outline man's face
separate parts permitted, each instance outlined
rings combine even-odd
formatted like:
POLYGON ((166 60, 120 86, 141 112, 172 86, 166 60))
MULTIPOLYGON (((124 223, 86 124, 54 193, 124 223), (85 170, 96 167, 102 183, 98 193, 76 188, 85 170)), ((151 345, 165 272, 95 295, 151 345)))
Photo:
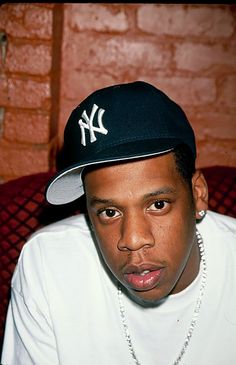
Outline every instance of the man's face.
POLYGON ((107 265, 116 278, 142 303, 154 303, 169 294, 181 291, 193 281, 199 271, 199 254, 195 234, 195 204, 198 197, 192 195, 190 189, 177 172, 173 153, 166 155, 106 166, 102 166, 89 172, 85 176, 85 187, 88 213, 103 257, 107 265))

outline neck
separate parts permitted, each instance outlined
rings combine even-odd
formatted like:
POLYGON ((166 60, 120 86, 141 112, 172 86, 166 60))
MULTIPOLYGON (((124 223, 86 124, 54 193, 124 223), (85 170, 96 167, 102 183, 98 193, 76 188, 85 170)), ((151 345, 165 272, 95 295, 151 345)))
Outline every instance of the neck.
POLYGON ((180 292, 186 288, 194 281, 198 274, 200 269, 200 261, 201 261, 198 242, 197 243, 197 239, 195 236, 194 242, 192 246, 188 257, 187 258, 186 263, 182 272, 176 284, 170 294, 176 294, 180 292))

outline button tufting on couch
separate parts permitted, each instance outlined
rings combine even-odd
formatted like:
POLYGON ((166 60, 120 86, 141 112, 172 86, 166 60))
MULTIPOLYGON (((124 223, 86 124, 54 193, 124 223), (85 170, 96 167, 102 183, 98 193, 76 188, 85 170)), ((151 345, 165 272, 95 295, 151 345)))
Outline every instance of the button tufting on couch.
MULTIPOLYGON (((39 228, 43 226, 73 214, 77 214, 84 209, 84 202, 83 198, 64 206, 52 206, 46 203, 44 196, 45 185, 53 174, 52 172, 46 172, 22 177, 0 185, 0 347, 2 343, 7 307, 9 301, 10 289, 10 281, 21 250, 28 237, 39 228)), ((208 183, 209 191, 209 209, 224 214, 231 216, 236 218, 236 167, 229 167, 216 166, 204 168, 202 170, 208 183)))

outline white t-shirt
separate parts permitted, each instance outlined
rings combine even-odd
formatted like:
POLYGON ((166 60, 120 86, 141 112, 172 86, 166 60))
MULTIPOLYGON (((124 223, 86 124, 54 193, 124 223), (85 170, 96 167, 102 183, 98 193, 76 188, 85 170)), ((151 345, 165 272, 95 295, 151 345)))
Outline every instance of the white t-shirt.
MULTIPOLYGON (((116 282, 102 263, 84 216, 77 215, 51 225, 35 233, 23 248, 12 281, 12 295, 9 307, 1 365, 134 365, 135 361, 129 351, 120 314, 116 282)), ((206 216, 197 227, 204 240, 207 266, 207 279, 199 316, 191 339, 181 362, 185 365, 236 365, 236 220, 232 218, 208 211, 206 216)), ((187 334, 201 283, 201 271, 192 284, 180 293, 170 296, 156 308, 143 308, 124 295, 123 300, 126 318, 134 350, 141 365, 173 365, 179 354, 187 334)))

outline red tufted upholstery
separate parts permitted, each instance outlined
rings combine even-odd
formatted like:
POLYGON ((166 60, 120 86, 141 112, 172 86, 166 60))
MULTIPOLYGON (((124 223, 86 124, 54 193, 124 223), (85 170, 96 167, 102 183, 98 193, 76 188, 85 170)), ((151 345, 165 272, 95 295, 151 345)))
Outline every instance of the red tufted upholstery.
MULTIPOLYGON (((61 207, 59 206, 55 207, 47 204, 44 199, 44 193, 45 185, 51 176, 51 172, 22 177, 0 185, 0 336, 1 346, 2 340, 7 306, 9 299, 10 280, 20 252, 27 239, 34 231, 43 226, 57 220, 76 213, 84 209, 84 203, 83 199, 78 200, 73 203, 61 207)), ((209 209, 225 214, 236 217, 236 168, 224 167, 218 167, 216 166, 202 169, 208 183, 209 189, 209 209)))
POLYGON ((209 194, 209 208, 214 211, 227 215, 231 216, 236 218, 236 168, 232 167, 215 166, 202 169, 203 172, 208 184, 209 194))

